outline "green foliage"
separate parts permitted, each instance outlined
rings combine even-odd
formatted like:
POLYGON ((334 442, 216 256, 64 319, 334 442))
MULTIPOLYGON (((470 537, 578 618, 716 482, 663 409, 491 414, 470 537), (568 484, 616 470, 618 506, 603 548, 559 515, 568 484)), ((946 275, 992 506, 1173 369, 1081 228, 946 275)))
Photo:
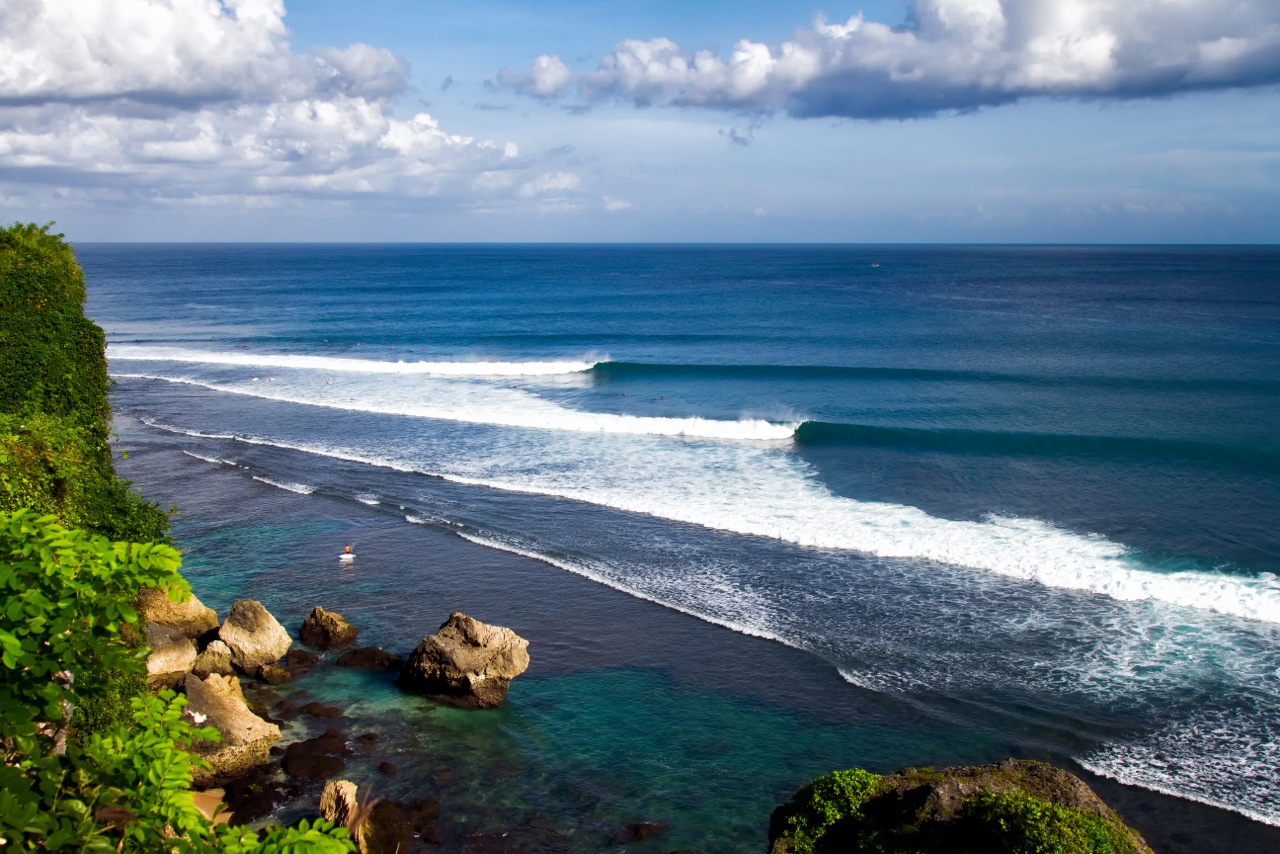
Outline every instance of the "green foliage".
POLYGON ((999 792, 981 791, 965 801, 962 820, 973 840, 967 851, 999 851, 1011 854, 1135 854, 1138 849, 1131 836, 1120 823, 1083 810, 1066 808, 1034 797, 1020 790, 1013 789, 999 792))
POLYGON ((168 517, 156 505, 142 500, 115 476, 108 439, 109 389, 102 330, 82 314, 85 291, 83 275, 68 244, 46 227, 16 224, 0 231, 0 510, 9 512, 25 507, 56 516, 68 527, 80 527, 118 541, 167 541, 168 517))
POLYGON ((862 806, 875 792, 882 778, 861 768, 833 772, 817 779, 801 789, 783 809, 782 822, 782 835, 791 838, 791 850, 797 854, 813 854, 817 843, 831 826, 842 819, 855 819, 860 816, 862 806))
POLYGON ((188 589, 178 572, 179 554, 166 545, 113 542, 59 526, 51 517, 23 511, 0 515, 0 732, 5 733, 0 743, 0 845, 7 850, 45 851, 232 852, 255 854, 313 851, 323 854, 353 850, 346 831, 323 822, 261 833, 211 824, 195 809, 191 793, 192 765, 203 762, 180 748, 198 739, 218 740, 217 729, 193 727, 182 715, 187 700, 170 692, 133 697, 131 726, 113 725, 59 748, 58 731, 65 729, 71 704, 90 706, 110 699, 115 679, 75 680, 82 662, 91 661, 103 674, 119 672, 127 679, 141 676, 145 652, 122 639, 120 629, 138 621, 131 603, 141 587, 188 589))

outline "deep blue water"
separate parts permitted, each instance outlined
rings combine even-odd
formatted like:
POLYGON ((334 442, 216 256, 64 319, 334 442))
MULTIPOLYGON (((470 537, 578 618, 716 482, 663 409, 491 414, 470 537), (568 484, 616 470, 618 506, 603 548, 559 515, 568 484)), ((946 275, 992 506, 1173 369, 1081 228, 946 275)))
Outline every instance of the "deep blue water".
MULTIPOLYGON (((243 483, 377 511, 409 536, 446 534, 547 562, 563 577, 589 581, 779 645, 842 677, 814 706, 839 718, 868 704, 913 709, 916 747, 869 751, 866 764, 930 762, 1016 749, 1074 760, 1104 775, 1280 823, 1280 429, 1280 249, 1227 247, 747 247, 85 245, 76 249, 89 283, 88 313, 107 330, 117 412, 141 420, 149 444, 188 451, 187 461, 243 483), (966 734, 954 752, 926 721, 966 734)), ((418 622, 438 613, 403 597, 385 607, 418 622)), ((232 549, 202 570, 217 579, 248 558, 232 549)), ((726 699, 738 674, 704 686, 726 699)))

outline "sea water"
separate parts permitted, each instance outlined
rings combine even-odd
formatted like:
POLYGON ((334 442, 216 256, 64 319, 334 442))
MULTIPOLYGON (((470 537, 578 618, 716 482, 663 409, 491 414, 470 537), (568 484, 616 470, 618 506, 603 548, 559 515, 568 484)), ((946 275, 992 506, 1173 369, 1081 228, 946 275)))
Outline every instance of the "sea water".
MULTIPOLYGON (((858 763, 876 769, 1037 755, 1280 826, 1280 260, 1277 248, 1160 247, 384 246, 91 245, 76 247, 89 287, 88 313, 107 330, 115 409, 128 441, 162 456, 169 477, 219 485, 200 518, 185 506, 175 529, 206 600, 274 593, 281 611, 304 613, 324 593, 353 518, 371 520, 342 593, 390 646, 409 647, 457 602, 533 637, 533 668, 514 685, 505 719, 459 717, 455 726, 489 733, 471 773, 496 797, 513 816, 544 787, 555 831, 574 815, 598 832, 635 811, 672 825, 663 846, 734 851, 762 832, 770 805, 813 774, 858 763), (751 638, 710 669, 693 660, 728 635, 751 638), (506 569, 467 570, 465 556, 488 552, 506 569), (587 792, 604 790, 598 817, 582 818, 587 792), (233 512, 272 493, 279 501, 249 517, 233 512), (450 582, 434 555, 456 554, 450 582), (332 568, 309 569, 302 545, 332 568)), ((427 715, 451 740, 452 713, 426 711, 388 690, 384 700, 399 716, 427 715)), ((412 773, 400 788, 442 786, 412 773)))

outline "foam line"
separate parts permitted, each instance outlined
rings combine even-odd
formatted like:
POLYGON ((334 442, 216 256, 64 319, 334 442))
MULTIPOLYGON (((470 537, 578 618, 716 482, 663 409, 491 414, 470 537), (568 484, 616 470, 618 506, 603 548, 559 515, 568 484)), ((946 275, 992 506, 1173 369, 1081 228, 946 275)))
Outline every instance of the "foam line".
POLYGON ((256 383, 251 386, 235 386, 186 377, 174 377, 151 374, 112 372, 114 378, 147 379, 200 387, 219 392, 346 411, 406 416, 499 426, 580 432, 758 441, 790 440, 800 422, 776 423, 754 418, 732 421, 691 417, 679 418, 639 416, 584 412, 566 409, 519 390, 492 388, 469 389, 449 388, 425 401, 380 402, 342 390, 332 392, 332 396, 319 396, 314 392, 300 390, 284 383, 256 383))
POLYGON ((117 344, 109 349, 111 360, 152 361, 265 368, 314 370, 329 373, 353 373, 410 375, 414 374, 448 377, 525 377, 562 375, 590 371, 597 362, 591 361, 495 362, 491 361, 458 362, 424 361, 397 361, 393 362, 340 357, 241 352, 196 351, 170 347, 117 344))
POLYGON ((303 495, 310 495, 315 491, 315 487, 296 483, 277 481, 261 476, 253 475, 252 479, 284 490, 303 495))

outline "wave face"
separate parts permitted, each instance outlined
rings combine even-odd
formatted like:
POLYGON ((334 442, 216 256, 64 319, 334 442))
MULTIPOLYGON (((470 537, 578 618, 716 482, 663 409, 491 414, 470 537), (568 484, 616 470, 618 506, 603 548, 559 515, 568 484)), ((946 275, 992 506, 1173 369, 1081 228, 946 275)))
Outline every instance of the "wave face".
POLYGON ((1273 428, 1280 405, 1280 302, 1274 293, 1275 254, 1120 250, 877 250, 876 269, 844 248, 600 250, 474 252, 442 268, 394 253, 395 264, 337 250, 324 264, 280 266, 278 279, 262 284, 264 254, 229 285, 194 268, 143 293, 124 273, 91 306, 109 334, 117 411, 144 419, 164 441, 209 461, 237 460, 222 476, 256 478, 313 502, 318 495, 537 560, 731 630, 779 642, 826 660, 852 685, 891 696, 965 731, 996 732, 1011 748, 1075 757, 1100 774, 1280 821, 1280 683, 1280 439, 1273 428))

